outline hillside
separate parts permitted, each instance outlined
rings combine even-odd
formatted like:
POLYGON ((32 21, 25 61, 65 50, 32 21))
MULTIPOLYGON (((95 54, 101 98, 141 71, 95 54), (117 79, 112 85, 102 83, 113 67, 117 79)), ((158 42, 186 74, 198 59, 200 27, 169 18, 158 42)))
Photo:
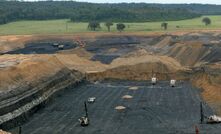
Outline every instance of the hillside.
POLYGON ((76 22, 86 22, 95 20, 98 21, 133 22, 155 21, 174 20, 180 20, 198 17, 200 16, 200 14, 189 11, 185 9, 177 8, 170 9, 168 8, 154 7, 150 5, 146 4, 133 4, 135 3, 127 4, 98 4, 86 3, 70 1, 52 1, 30 2, 8 1, 0 1, 0 24, 4 24, 10 22, 20 20, 40 20, 63 19, 70 19, 76 22))

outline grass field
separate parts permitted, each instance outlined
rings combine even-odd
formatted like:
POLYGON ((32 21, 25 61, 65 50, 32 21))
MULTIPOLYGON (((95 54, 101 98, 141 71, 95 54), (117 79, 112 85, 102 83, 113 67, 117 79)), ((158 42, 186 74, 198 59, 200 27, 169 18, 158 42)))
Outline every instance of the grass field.
MULTIPOLYGON (((0 35, 14 35, 33 34, 68 34, 75 33, 90 32, 87 28, 88 23, 75 23, 71 22, 70 23, 68 19, 64 19, 60 20, 56 20, 36 21, 21 21, 9 23, 4 25, 0 25, 0 35)), ((186 20, 176 21, 169 21, 168 24, 168 31, 190 30, 207 29, 221 29, 221 16, 206 16, 208 17, 212 20, 212 24, 210 26, 206 26, 201 22, 202 18, 198 18, 186 20), (176 27, 179 26, 179 28, 176 27)), ((159 31, 163 31, 160 26, 162 22, 148 22, 144 23, 124 23, 128 26, 127 27, 124 32, 136 32, 143 31, 141 32, 159 31)), ((101 27, 103 28, 96 32, 107 32, 107 28, 105 27, 103 23, 102 22, 101 27)), ((116 26, 112 26, 112 32, 117 32, 116 30, 116 26)))

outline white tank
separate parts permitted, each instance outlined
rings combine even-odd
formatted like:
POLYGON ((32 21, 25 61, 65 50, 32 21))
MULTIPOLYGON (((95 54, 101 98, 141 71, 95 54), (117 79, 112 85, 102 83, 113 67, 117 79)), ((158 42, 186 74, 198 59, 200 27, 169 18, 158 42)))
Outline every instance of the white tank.
POLYGON ((154 86, 156 84, 157 80, 157 78, 156 77, 152 77, 151 80, 151 82, 154 86))
POLYGON ((173 87, 175 87, 176 82, 177 81, 172 79, 170 82, 170 86, 173 87))

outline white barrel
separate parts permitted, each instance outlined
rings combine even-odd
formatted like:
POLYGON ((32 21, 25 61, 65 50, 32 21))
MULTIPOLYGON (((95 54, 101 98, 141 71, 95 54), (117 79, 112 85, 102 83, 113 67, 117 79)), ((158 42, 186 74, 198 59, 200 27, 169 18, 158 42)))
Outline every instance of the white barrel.
POLYGON ((173 87, 175 87, 176 81, 177 80, 171 80, 170 82, 170 86, 173 87))

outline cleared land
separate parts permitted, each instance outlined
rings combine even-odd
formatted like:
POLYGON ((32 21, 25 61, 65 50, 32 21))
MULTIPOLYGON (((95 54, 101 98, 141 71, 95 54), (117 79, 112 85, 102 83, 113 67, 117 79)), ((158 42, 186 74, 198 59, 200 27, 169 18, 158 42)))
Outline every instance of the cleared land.
MULTIPOLYGON (((130 132, 137 133, 144 133, 148 132, 157 133, 182 133, 194 133, 194 125, 199 123, 199 103, 202 98, 209 106, 205 105, 206 115, 216 114, 221 115, 220 102, 221 95, 220 88, 220 44, 221 32, 208 33, 200 32, 193 33, 192 31, 188 33, 178 31, 171 34, 159 35, 151 32, 141 36, 121 33, 117 34, 113 32, 109 35, 98 32, 98 34, 90 33, 80 36, 86 45, 82 47, 74 43, 76 35, 63 35, 11 36, 1 36, 2 60, 0 77, 5 85, 0 84, 3 91, 9 90, 13 88, 13 93, 22 89, 29 91, 29 87, 38 84, 42 87, 46 84, 42 79, 46 81, 52 79, 48 75, 54 78, 60 78, 61 74, 59 70, 63 70, 66 75, 62 77, 68 84, 70 79, 68 73, 77 70, 85 74, 87 79, 96 81, 100 81, 106 78, 112 78, 128 80, 141 80, 141 82, 133 81, 112 81, 92 84, 88 83, 78 87, 66 90, 55 98, 53 102, 36 114, 23 127, 24 133, 92 133, 126 133, 130 132), (90 117, 92 124, 86 129, 79 126, 77 120, 83 113, 83 101, 92 96, 96 96, 97 100, 95 104, 89 106, 90 113, 90 117), (168 81, 172 78, 178 80, 191 80, 192 84, 201 89, 200 91, 192 86, 189 82, 179 83, 178 87, 174 88, 170 87, 168 81), (153 88, 148 81, 152 74, 152 67, 157 74, 157 78, 161 80, 160 84, 153 88), (53 47, 53 41, 65 45, 65 50, 59 50, 53 47), (119 113, 116 108, 121 109, 126 107, 125 111, 119 113), (162 80, 168 80, 163 83, 162 80), (64 43, 68 40, 68 44, 64 43), (7 52, 11 54, 3 54, 7 52)), ((220 134, 220 125, 210 125, 204 124, 199 126, 201 133, 205 133, 220 134)), ((36 91, 44 91, 40 87, 36 91)), ((13 110, 19 106, 16 104, 13 110)), ((79 75, 75 72, 74 76, 79 75)), ((28 119, 25 115, 24 120, 28 119)))
MULTIPOLYGON (((219 134, 221 129, 221 125, 213 125, 199 124, 200 113, 199 104, 201 100, 198 90, 192 87, 190 83, 184 82, 179 83, 177 87, 173 88, 170 87, 167 81, 160 82, 157 86, 152 86, 149 82, 125 81, 106 81, 101 83, 93 84, 88 83, 78 87, 67 90, 59 95, 45 108, 36 113, 27 123, 22 126, 22 134, 47 134, 51 133, 56 134, 71 134, 75 133, 88 134, 125 134, 132 133, 141 134, 145 133, 160 134, 164 133, 165 134, 195 134, 194 125, 198 125, 202 134, 204 133, 219 134), (84 128, 79 125, 78 118, 84 115, 84 107, 83 103, 87 98, 92 96, 97 97, 96 103, 88 104, 89 117, 91 122, 90 126, 84 128), (127 108, 122 111, 117 111, 115 106, 123 106, 127 108), (123 99, 124 94, 133 96, 133 99, 123 99), (136 90, 130 90, 130 87, 135 87, 139 88, 136 90)), ((207 114, 211 114, 212 112, 210 108, 206 105, 203 107, 207 114)))
MULTIPOLYGON (((88 23, 73 23, 68 21, 70 20, 66 19, 61 19, 63 20, 58 20, 36 21, 23 21, 13 22, 8 24, 2 25, 0 25, 0 35, 15 35, 34 34, 64 34, 79 33, 90 32, 87 28, 88 23)), ((192 30, 199 30, 203 29, 208 30, 217 30, 221 29, 221 16, 204 16, 202 17, 188 20, 174 21, 169 21, 169 26, 167 31, 192 30), (206 27, 201 21, 202 19, 204 17, 209 17, 212 21, 212 25, 206 27), (178 26, 179 28, 176 27, 178 26)), ((162 22, 147 22, 145 23, 125 23, 127 26, 125 30, 127 32, 142 32, 165 31, 160 27, 162 22)), ((101 24, 102 29, 98 30, 98 32, 107 32, 107 28, 104 25, 104 23, 101 24)), ((117 32, 115 24, 112 28, 112 32, 117 32)))

